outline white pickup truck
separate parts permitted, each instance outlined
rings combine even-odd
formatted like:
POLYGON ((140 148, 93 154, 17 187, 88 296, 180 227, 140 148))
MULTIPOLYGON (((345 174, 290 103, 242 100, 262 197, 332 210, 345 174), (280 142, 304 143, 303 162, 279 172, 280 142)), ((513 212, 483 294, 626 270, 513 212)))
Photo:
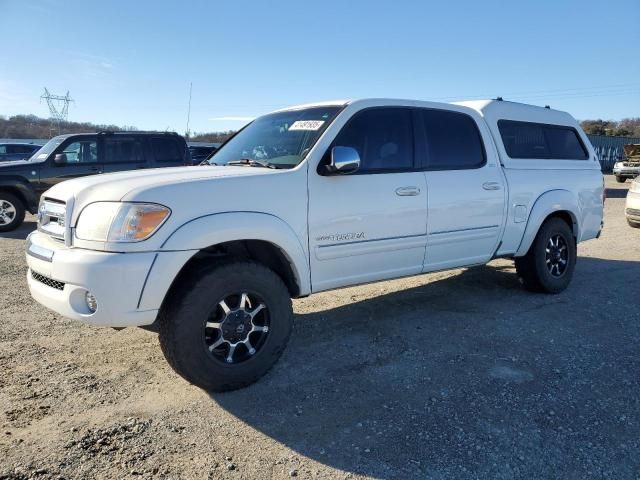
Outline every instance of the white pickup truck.
POLYGON ((280 110, 256 119, 225 143, 209 161, 211 165, 98 175, 59 183, 43 195, 38 215, 38 229, 27 238, 28 283, 33 298, 61 315, 95 325, 115 327, 140 326, 159 331, 161 347, 172 368, 189 381, 211 392, 240 388, 257 380, 278 360, 289 338, 293 321, 291 300, 321 291, 433 271, 484 264, 497 257, 514 258, 517 272, 527 289, 557 294, 566 288, 574 272, 577 243, 598 237, 602 227, 604 194, 600 166, 585 134, 569 113, 498 100, 446 104, 404 100, 368 99, 311 104, 280 110))

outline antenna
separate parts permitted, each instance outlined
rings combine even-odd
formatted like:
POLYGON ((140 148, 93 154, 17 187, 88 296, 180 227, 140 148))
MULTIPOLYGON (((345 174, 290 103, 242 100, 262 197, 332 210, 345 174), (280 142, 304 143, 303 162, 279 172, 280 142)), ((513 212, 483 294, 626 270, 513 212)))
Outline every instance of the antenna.
POLYGON ((189 96, 188 109, 187 122, 185 134, 186 137, 189 138, 190 134, 189 126, 190 120, 191 100, 192 98, 192 82, 190 82, 189 96))
POLYGON ((60 133, 61 123, 67 121, 68 115, 69 104, 74 101, 70 96, 68 90, 65 96, 51 94, 45 86, 44 93, 39 99, 45 99, 47 102, 51 118, 55 119, 58 124, 58 133, 60 133))

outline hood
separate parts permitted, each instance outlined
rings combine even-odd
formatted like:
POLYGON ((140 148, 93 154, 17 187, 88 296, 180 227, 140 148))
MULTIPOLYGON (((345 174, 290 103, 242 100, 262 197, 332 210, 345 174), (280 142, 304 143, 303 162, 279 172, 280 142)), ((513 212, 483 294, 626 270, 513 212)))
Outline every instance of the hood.
POLYGON ((640 144, 627 144, 629 145, 624 145, 624 153, 628 160, 633 161, 640 162, 640 144))
POLYGON ((31 162, 27 160, 17 160, 13 161, 8 161, 0 162, 0 172, 2 171, 6 171, 7 168, 10 167, 24 168, 26 166, 31 166, 35 165, 31 162))
POLYGON ((77 205, 95 201, 119 201, 130 192, 134 191, 139 192, 148 189, 165 185, 180 183, 219 179, 226 177, 255 176, 275 173, 277 170, 253 167, 233 166, 203 166, 199 167, 178 167, 137 170, 89 176, 70 180, 57 184, 46 192, 44 196, 69 202, 72 198, 77 205))

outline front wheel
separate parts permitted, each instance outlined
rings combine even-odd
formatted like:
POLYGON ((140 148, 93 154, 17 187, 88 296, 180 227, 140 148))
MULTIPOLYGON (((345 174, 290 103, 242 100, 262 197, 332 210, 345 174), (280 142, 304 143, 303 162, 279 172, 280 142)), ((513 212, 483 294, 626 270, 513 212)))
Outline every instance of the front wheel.
POLYGON ((623 177, 617 176, 615 177, 617 182, 620 183, 625 183, 626 181, 626 177, 623 177))
POLYGON ((292 308, 290 296, 286 286, 279 276, 264 266, 251 262, 240 261, 213 268, 192 278, 174 293, 161 313, 159 337, 162 350, 171 367, 186 380, 208 391, 217 392, 233 390, 247 386, 262 377, 279 359, 288 341, 292 328, 292 308))
POLYGON ((21 200, 13 194, 8 192, 0 191, 0 232, 6 232, 14 230, 20 226, 23 222, 25 214, 25 208, 21 200))
POLYGON ((571 230, 567 223, 559 218, 552 218, 545 221, 538 232, 534 241, 526 255, 515 259, 516 270, 525 288, 531 291, 550 293, 559 293, 567 288, 571 280, 575 268, 576 258, 576 244, 571 230))

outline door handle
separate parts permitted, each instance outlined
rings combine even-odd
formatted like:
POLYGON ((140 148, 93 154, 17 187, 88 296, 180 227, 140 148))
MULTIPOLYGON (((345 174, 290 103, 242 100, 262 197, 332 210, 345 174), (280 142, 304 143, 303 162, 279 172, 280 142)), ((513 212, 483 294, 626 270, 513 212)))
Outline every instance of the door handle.
POLYGON ((396 195, 401 196, 415 196, 420 194, 420 188, 411 186, 413 187, 400 187, 395 190, 396 195))
POLYGON ((497 182, 486 182, 481 186, 486 190, 499 190, 501 189, 501 185, 497 182))

